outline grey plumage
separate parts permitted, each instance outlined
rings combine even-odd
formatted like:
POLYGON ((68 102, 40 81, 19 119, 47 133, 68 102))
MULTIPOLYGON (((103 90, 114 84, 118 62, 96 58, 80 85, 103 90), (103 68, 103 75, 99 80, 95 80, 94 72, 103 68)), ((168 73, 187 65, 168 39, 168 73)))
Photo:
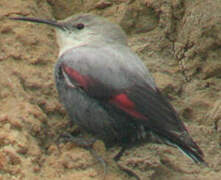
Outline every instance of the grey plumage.
MULTIPOLYGON (((59 58, 55 68, 55 80, 60 99, 64 105, 69 115, 71 120, 99 139, 103 139, 108 144, 113 145, 118 144, 123 145, 137 141, 145 137, 146 132, 151 132, 162 139, 165 143, 174 145, 196 162, 204 162, 202 151, 192 139, 184 125, 171 105, 161 94, 157 88, 148 70, 137 55, 131 51, 127 44, 126 35, 118 25, 111 23, 103 18, 94 15, 86 14, 79 14, 58 22, 42 20, 45 24, 51 24, 57 28, 57 38, 60 49, 59 58)), ((19 20, 23 20, 36 22, 42 22, 39 19, 21 18, 13 18, 19 20)))

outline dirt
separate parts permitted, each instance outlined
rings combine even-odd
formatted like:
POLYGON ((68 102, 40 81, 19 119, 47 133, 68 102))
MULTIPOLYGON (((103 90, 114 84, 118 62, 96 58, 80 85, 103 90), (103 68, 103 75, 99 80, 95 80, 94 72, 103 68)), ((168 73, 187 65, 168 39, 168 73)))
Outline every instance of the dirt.
MULTIPOLYGON (((27 1, 19 0, 0 0, 0 7, 0 152, 0 180, 45 179, 71 179, 82 180, 103 179, 103 168, 101 164, 97 163, 88 151, 71 143, 61 143, 57 145, 56 137, 68 130, 78 131, 75 126, 67 128, 68 118, 64 109, 59 103, 53 77, 53 69, 58 53, 58 47, 56 43, 54 30, 47 26, 9 20, 8 17, 19 15, 52 19, 61 19, 79 12, 89 12, 106 17, 112 21, 120 24, 128 34, 130 47, 142 58, 152 73, 159 88, 174 106, 193 137, 205 154, 205 159, 210 166, 196 165, 176 149, 161 144, 151 143, 138 146, 126 151, 119 163, 122 167, 132 169, 141 179, 160 180, 168 179, 173 180, 179 179, 192 180, 217 180, 221 178, 221 63, 221 5, 220 0, 157 0, 81 0, 77 1, 49 0, 31 0, 27 1)), ((102 142, 97 142, 94 147, 98 152, 108 162, 108 172, 105 180, 135 179, 120 169, 111 158, 117 153, 119 148, 106 149, 102 142)))

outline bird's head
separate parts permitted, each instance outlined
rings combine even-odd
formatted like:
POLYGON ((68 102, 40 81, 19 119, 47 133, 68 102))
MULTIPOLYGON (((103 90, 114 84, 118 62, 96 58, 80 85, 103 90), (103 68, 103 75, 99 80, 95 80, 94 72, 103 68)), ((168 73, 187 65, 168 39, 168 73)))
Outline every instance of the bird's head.
POLYGON ((57 41, 60 49, 60 55, 66 50, 71 48, 88 44, 93 45, 105 45, 105 43, 110 43, 114 44, 116 43, 125 45, 127 44, 127 40, 126 36, 124 32, 119 25, 110 22, 104 18, 95 15, 89 14, 78 14, 67 18, 63 20, 56 21, 52 20, 47 20, 35 18, 24 17, 20 17, 10 18, 16 20, 20 20, 46 24, 52 26, 56 28, 57 41))

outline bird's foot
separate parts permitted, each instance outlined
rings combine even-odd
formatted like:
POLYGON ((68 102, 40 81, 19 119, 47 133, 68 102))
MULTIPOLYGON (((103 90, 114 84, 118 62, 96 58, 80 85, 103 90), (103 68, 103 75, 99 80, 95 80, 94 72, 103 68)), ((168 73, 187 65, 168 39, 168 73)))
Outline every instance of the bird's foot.
POLYGON ((59 137, 59 142, 72 142, 79 146, 79 147, 88 148, 93 146, 93 145, 96 141, 96 139, 92 138, 88 138, 88 139, 81 137, 75 137, 68 133, 64 133, 66 134, 61 134, 63 135, 59 137))
POLYGON ((100 163, 102 164, 104 170, 103 179, 105 179, 107 172, 107 164, 103 158, 98 154, 97 153, 93 148, 87 148, 95 159, 100 163))
POLYGON ((119 161, 124 152, 125 152, 126 148, 126 147, 123 146, 119 152, 115 155, 113 159, 116 161, 119 161))
POLYGON ((75 137, 68 133, 63 134, 59 139, 59 142, 72 142, 76 144, 77 146, 87 149, 96 160, 101 163, 104 169, 104 178, 103 178, 104 180, 107 173, 107 165, 104 159, 99 155, 97 153, 93 148, 93 146, 96 141, 96 139, 94 138, 87 138, 79 137, 75 137))
POLYGON ((140 175, 138 175, 131 169, 122 165, 123 164, 118 163, 117 164, 120 169, 121 170, 125 172, 130 176, 134 177, 138 180, 140 180, 142 179, 138 176, 140 175))
MULTIPOLYGON (((141 178, 131 169, 122 165, 123 164, 118 163, 117 164, 120 169, 121 170, 128 174, 130 176, 134 177, 138 180, 141 180, 141 178)), ((119 161, 125 151, 128 147, 129 146, 122 146, 122 147, 119 152, 115 155, 113 159, 117 162, 118 161, 119 161)))

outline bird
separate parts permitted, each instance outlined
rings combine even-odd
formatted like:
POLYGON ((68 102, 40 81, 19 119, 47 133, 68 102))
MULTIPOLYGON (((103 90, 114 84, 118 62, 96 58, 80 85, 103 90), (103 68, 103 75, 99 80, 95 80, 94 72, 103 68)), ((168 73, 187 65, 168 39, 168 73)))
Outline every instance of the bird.
POLYGON ((59 47, 59 53, 54 72, 56 86, 60 101, 64 105, 71 122, 73 122, 90 134, 96 139, 101 139, 109 147, 119 145, 123 150, 117 155, 116 160, 120 158, 125 149, 146 139, 148 132, 159 138, 166 144, 171 145, 177 148, 196 163, 204 163, 204 156, 202 151, 191 136, 175 110, 168 100, 162 95, 149 71, 137 54, 132 51, 128 45, 127 40, 127 35, 118 24, 112 23, 103 17, 86 13, 80 13, 59 21, 42 19, 29 17, 14 17, 10 19, 46 24, 56 28, 56 37, 59 47))

